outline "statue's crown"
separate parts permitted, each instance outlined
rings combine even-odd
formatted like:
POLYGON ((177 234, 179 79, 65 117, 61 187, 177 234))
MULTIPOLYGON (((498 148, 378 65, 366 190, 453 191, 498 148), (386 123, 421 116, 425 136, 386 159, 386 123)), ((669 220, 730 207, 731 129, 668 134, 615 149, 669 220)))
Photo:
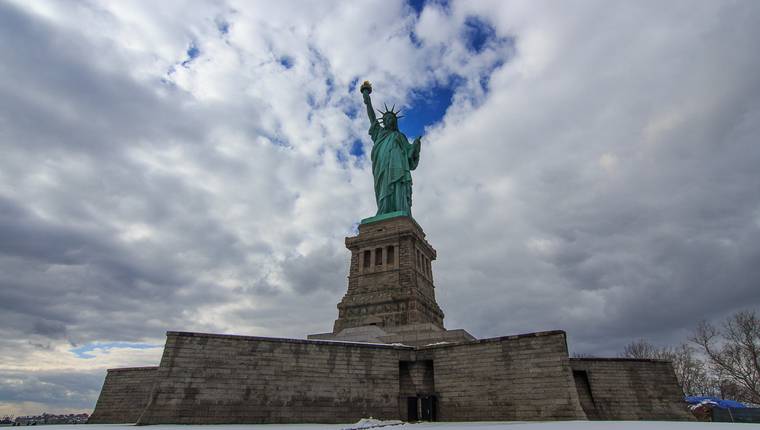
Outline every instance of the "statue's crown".
MULTIPOLYGON (((382 111, 378 109, 377 110, 381 115, 383 118, 386 114, 390 114, 394 116, 398 121, 398 119, 403 117, 403 115, 398 115, 402 112, 400 108, 399 111, 395 111, 395 104, 390 108, 392 109, 388 109, 387 104, 384 104, 385 110, 386 111, 382 111)), ((383 121, 381 117, 380 121, 383 121)))

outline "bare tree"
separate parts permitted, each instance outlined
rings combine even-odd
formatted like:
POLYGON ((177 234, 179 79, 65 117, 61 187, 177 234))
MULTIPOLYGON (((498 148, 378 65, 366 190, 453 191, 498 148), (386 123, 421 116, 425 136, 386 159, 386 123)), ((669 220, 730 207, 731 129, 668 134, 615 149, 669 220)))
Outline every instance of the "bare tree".
POLYGON ((592 354, 580 352, 573 352, 572 354, 572 358, 597 358, 597 356, 592 354))
POLYGON ((704 362, 697 356, 694 348, 684 342, 675 348, 667 347, 658 347, 644 339, 639 339, 626 345, 621 356, 626 358, 647 359, 657 359, 670 361, 678 381, 686 395, 708 395, 712 393, 712 382, 709 376, 704 362))
POLYGON ((691 341, 698 345, 705 355, 710 366, 718 378, 721 397, 725 393, 737 400, 753 403, 760 403, 760 320, 753 311, 744 311, 736 314, 727 319, 721 330, 705 321, 700 323, 691 341))
POLYGON ((705 362, 697 356, 697 352, 690 344, 683 343, 671 350, 671 360, 675 374, 685 394, 690 396, 697 395, 712 395, 714 391, 714 386, 713 381, 707 370, 705 362))
POLYGON ((659 348, 643 338, 641 338, 626 345, 621 356, 625 358, 646 359, 655 359, 672 360, 672 353, 669 348, 659 348))

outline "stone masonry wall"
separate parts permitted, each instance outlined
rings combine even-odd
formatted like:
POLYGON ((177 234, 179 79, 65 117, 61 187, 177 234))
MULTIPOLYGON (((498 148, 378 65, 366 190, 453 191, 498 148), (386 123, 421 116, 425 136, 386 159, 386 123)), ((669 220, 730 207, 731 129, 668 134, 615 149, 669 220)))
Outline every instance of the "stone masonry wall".
POLYGON ((346 246, 351 252, 351 262, 349 270, 348 288, 346 294, 338 305, 338 318, 333 325, 333 333, 338 333, 343 329, 373 324, 383 327, 392 327, 412 324, 431 323, 443 328, 444 315, 435 299, 431 262, 436 259, 436 252, 427 241, 421 228, 411 217, 401 216, 359 226, 359 235, 346 238, 346 246), (394 255, 389 259, 391 248, 394 255))
POLYGON ((154 382, 158 367, 140 367, 132 368, 108 369, 104 383, 93 413, 87 423, 98 424, 136 423, 146 405, 154 382))
POLYGON ((417 360, 424 359, 427 353, 434 364, 434 382, 439 404, 439 419, 444 421, 529 420, 564 420, 587 419, 578 399, 570 366, 564 331, 554 331, 481 340, 466 344, 423 347, 417 351, 417 360))
POLYGON ((590 401, 586 401, 584 406, 590 419, 609 420, 693 420, 693 416, 687 410, 682 391, 669 361, 608 358, 574 358, 569 361, 578 381, 587 378, 590 391, 590 401))
POLYGON ((382 419, 396 419, 399 414, 399 355, 410 351, 411 347, 347 343, 176 332, 168 332, 166 345, 150 400, 138 424, 176 423, 181 424, 266 423, 338 423, 353 422, 370 415, 382 419))

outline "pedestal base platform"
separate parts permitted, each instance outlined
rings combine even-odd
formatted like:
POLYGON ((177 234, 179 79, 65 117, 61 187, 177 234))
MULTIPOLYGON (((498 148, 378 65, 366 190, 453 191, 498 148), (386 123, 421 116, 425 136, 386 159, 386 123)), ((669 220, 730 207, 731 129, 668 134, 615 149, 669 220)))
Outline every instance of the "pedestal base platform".
POLYGON ((392 344, 400 344, 417 347, 449 343, 453 344, 472 341, 476 338, 463 329, 447 330, 430 323, 422 323, 402 326, 382 327, 373 325, 347 328, 337 333, 324 333, 307 335, 308 340, 328 340, 358 342, 392 344))

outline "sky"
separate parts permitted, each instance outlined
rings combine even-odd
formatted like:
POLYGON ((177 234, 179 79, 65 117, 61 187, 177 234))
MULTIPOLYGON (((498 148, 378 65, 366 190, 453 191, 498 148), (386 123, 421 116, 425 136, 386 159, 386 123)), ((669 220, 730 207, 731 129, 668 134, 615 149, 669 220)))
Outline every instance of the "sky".
POLYGON ((414 1, 311 2, 305 1, 50 1, 0 0, 0 415, 92 411, 107 368, 158 364, 167 330, 304 338, 307 334, 330 331, 347 284, 348 255, 343 238, 354 235, 358 221, 375 214, 367 118, 358 86, 371 80, 373 103, 404 109, 399 128, 411 138, 422 135, 421 160, 413 175, 413 214, 439 255, 433 266, 437 297, 448 329, 462 328, 481 338, 557 329, 566 330, 571 353, 616 356, 627 343, 642 337, 662 346, 683 342, 701 320, 720 321, 736 311, 760 309, 760 55, 760 1, 414 1))

